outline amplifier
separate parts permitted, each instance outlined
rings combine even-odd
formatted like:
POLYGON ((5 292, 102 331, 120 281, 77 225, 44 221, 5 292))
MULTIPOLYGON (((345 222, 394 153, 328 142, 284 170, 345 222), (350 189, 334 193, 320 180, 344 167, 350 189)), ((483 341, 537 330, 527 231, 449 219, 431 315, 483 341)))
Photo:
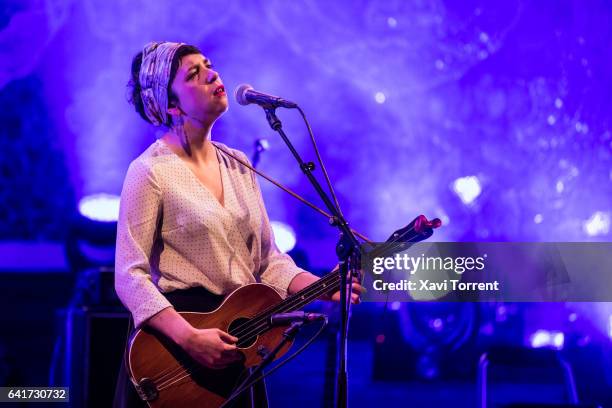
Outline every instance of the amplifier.
POLYGON ((127 338, 130 317, 127 311, 96 308, 79 307, 65 310, 64 340, 65 348, 63 374, 64 379, 63 383, 70 387, 70 399, 72 407, 112 407, 119 368, 123 362, 123 356, 127 338))

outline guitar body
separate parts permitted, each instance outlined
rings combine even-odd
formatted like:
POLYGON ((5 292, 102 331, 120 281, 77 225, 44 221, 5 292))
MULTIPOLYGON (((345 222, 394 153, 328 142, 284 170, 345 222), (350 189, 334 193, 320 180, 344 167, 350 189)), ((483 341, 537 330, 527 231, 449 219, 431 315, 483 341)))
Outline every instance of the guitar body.
MULTIPOLYGON (((272 350, 281 340, 285 327, 274 327, 245 343, 239 339, 238 346, 244 357, 244 361, 221 370, 211 369, 198 364, 188 356, 185 352, 163 335, 149 328, 140 329, 135 332, 130 341, 128 353, 128 366, 131 378, 142 398, 144 396, 150 407, 219 407, 227 398, 238 381, 246 372, 246 368, 259 364, 262 358, 258 354, 258 349, 272 350)), ((179 312, 193 327, 202 329, 217 328, 230 333, 234 329, 263 311, 281 302, 282 298, 274 289, 267 285, 257 283, 244 286, 231 293, 216 310, 207 313, 191 312, 179 312)), ((277 357, 282 356, 290 348, 290 343, 278 353, 277 357)))

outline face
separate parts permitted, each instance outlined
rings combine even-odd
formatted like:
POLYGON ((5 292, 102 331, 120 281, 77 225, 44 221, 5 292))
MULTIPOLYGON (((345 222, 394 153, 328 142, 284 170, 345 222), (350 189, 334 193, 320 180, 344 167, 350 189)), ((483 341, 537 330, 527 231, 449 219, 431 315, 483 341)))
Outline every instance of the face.
POLYGON ((228 101, 226 93, 218 73, 214 70, 211 62, 201 54, 185 55, 181 60, 175 77, 171 86, 172 91, 178 98, 178 107, 170 107, 168 112, 172 115, 184 114, 186 118, 191 118, 203 123, 211 123, 228 109, 228 101))

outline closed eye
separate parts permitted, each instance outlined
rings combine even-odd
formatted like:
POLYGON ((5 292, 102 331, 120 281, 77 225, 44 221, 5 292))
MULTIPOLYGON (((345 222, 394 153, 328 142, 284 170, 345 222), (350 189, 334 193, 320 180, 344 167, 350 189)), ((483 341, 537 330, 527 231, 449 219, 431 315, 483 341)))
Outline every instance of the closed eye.
MULTIPOLYGON (((192 68, 193 72, 186 77, 187 81, 189 81, 195 78, 200 72, 200 67, 201 66, 197 65, 192 68)), ((208 70, 210 70, 214 68, 214 66, 212 63, 208 62, 205 65, 208 70)))
POLYGON ((193 70, 193 72, 187 76, 187 81, 189 81, 193 79, 198 75, 200 71, 200 67, 199 66, 195 66, 196 67, 192 68, 193 70))

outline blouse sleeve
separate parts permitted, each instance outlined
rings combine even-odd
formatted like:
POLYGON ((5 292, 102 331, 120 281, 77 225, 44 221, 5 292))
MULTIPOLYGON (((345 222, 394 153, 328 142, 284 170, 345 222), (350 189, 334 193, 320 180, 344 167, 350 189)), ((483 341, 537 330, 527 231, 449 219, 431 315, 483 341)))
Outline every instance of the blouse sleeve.
POLYGON ((136 328, 140 327, 145 321, 157 313, 171 305, 152 281, 150 261, 151 252, 156 238, 158 221, 161 214, 161 190, 151 169, 139 161, 135 161, 130 165, 125 179, 121 196, 117 233, 115 264, 115 289, 121 301, 132 314, 136 328))
MULTIPOLYGON (((295 276, 301 273, 306 273, 308 272, 298 267, 290 256, 281 252, 276 245, 273 232, 265 206, 259 184, 257 180, 256 175, 251 172, 254 187, 262 217, 261 246, 262 259, 259 274, 261 281, 271 286, 279 292, 284 299, 287 295, 288 287, 295 276)), ((248 158, 242 153, 243 159, 248 162, 248 158)))

